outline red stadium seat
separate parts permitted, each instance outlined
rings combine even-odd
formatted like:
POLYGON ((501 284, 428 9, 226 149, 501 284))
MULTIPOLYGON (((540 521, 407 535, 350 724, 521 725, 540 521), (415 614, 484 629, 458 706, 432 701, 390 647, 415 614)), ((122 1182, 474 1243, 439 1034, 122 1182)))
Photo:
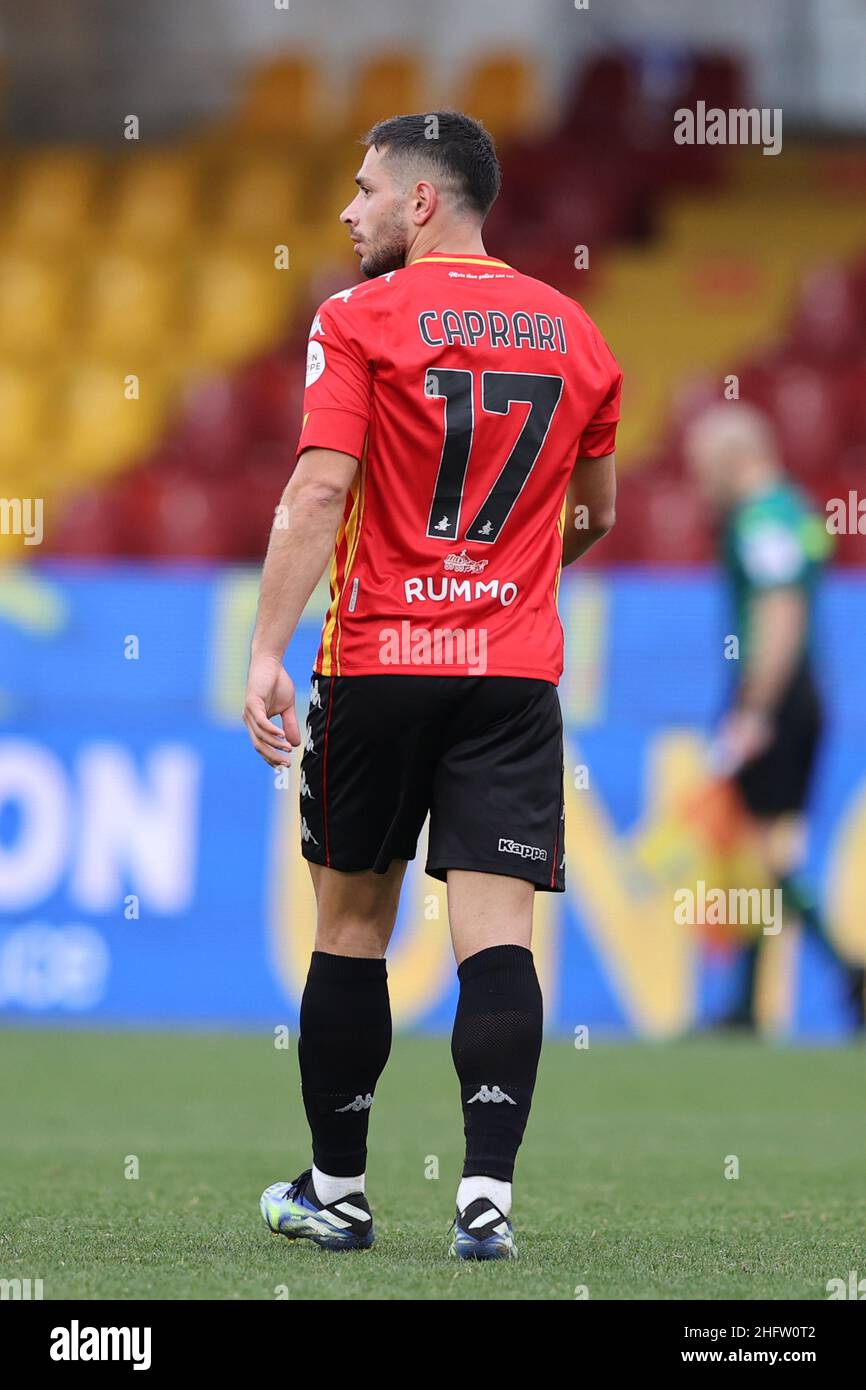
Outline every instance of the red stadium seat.
POLYGON ((866 345, 866 335, 851 276, 839 265, 829 265, 810 272, 803 283, 789 333, 789 345, 801 358, 829 364, 843 364, 861 347, 866 345))
POLYGON ((224 558, 239 558, 245 553, 240 540, 240 528, 231 516, 230 486, 216 481, 182 477, 168 471, 160 473, 150 468, 127 475, 118 486, 118 515, 128 553, 162 559, 201 559, 214 561, 224 558))
POLYGON ((83 490, 71 496, 62 504, 58 522, 47 527, 44 545, 47 554, 94 559, 109 559, 126 552, 119 526, 119 517, 116 498, 112 489, 95 487, 83 490))

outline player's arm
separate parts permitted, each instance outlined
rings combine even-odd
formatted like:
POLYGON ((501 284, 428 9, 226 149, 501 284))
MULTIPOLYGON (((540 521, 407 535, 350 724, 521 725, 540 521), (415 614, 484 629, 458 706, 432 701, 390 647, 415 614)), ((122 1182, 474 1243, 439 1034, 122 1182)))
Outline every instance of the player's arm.
POLYGON ((752 601, 751 628, 753 634, 747 666, 738 691, 737 705, 769 716, 773 715, 794 673, 804 646, 808 616, 806 598, 801 588, 790 586, 776 588, 757 594, 752 601))
POLYGON ((615 522, 616 481, 615 476, 615 454, 611 453, 600 457, 581 457, 576 460, 566 493, 562 566, 567 566, 585 554, 593 544, 607 534, 615 522))
POLYGON ((347 493, 354 479, 368 429, 371 398, 370 358, 362 340, 368 331, 364 314, 347 305, 348 294, 325 301, 314 315, 308 348, 303 422, 297 448, 298 463, 283 494, 271 535, 262 575, 243 718, 255 748, 273 766, 289 763, 289 746, 301 743, 294 707, 294 687, 282 660, 305 606, 332 555, 337 531, 344 514, 347 493), (274 714, 281 716, 282 734, 269 720, 274 714))
POLYGON ((243 717, 255 749, 273 766, 289 763, 289 745, 298 746, 300 738, 294 707, 294 686, 283 666, 284 654, 310 596, 330 560, 349 489, 357 472, 358 460, 346 454, 323 448, 305 449, 284 491, 271 533, 262 574, 243 717), (271 715, 280 715, 283 726, 282 733, 270 720, 271 715))

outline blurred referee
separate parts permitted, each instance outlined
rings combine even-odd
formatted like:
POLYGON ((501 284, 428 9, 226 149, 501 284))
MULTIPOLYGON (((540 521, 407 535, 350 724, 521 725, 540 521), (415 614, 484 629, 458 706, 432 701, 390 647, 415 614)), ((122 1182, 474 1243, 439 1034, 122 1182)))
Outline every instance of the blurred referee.
MULTIPOLYGON (((720 523, 723 565, 731 588, 740 647, 734 689, 716 741, 716 770, 733 778, 755 822, 758 851, 782 892, 786 920, 798 920, 819 942, 840 971, 856 1027, 864 1025, 864 968, 843 959, 828 934, 815 898, 798 875, 806 840, 805 809, 823 722, 821 701, 813 676, 814 594, 831 545, 824 522, 810 507, 804 495, 784 476, 772 427, 764 414, 749 405, 732 402, 711 407, 692 424, 685 441, 687 463, 694 480, 720 523)), ((739 997, 718 1026, 753 1028, 756 967, 763 935, 746 947, 746 966, 739 997)))

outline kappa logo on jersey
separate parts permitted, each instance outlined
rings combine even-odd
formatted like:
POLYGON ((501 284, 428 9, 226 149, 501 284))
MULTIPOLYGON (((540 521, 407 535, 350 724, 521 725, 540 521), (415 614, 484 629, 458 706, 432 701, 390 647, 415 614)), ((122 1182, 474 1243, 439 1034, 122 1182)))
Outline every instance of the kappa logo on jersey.
POLYGON ((325 336, 325 330, 318 312, 317 312, 314 317, 308 338, 312 338, 317 335, 325 336))
POLYGON ((307 782, 305 773, 302 767, 300 778, 300 795, 301 799, 307 798, 315 800, 307 782))
POLYGON ((337 1109, 334 1113, 344 1113, 348 1111, 358 1112, 369 1109, 373 1102, 373 1098, 371 1094, 367 1092, 366 1096, 357 1095, 351 1103, 337 1109))
POLYGON ((322 708, 321 694, 319 688, 318 680, 314 680, 311 687, 310 700, 310 708, 322 708))
POLYGON ((341 300, 344 302, 348 301, 351 295, 358 287, 356 284, 345 289, 336 292, 332 295, 328 297, 333 300, 341 300))
POLYGON ((518 855, 522 858, 541 861, 546 861, 548 857, 548 852, 540 847, 517 843, 512 840, 504 837, 499 839, 498 848, 499 852, 518 855))
POLYGON ((490 1089, 483 1082, 479 1090, 467 1103, 469 1104, 479 1101, 483 1103, 493 1103, 498 1104, 506 1102, 516 1106, 516 1102, 495 1083, 490 1089))
POLYGON ((487 567, 489 560, 477 561, 468 556, 465 548, 458 554, 452 553, 445 557, 443 564, 446 571, 454 571, 460 573, 481 573, 487 567))
POLYGON ((304 817, 302 817, 300 831, 301 837, 304 843, 311 842, 318 846, 319 842, 313 835, 308 826, 304 817))
POLYGON ((321 344, 315 341, 310 341, 308 348, 306 367, 306 376, 305 383, 308 388, 321 376, 325 369, 326 363, 324 348, 321 344))

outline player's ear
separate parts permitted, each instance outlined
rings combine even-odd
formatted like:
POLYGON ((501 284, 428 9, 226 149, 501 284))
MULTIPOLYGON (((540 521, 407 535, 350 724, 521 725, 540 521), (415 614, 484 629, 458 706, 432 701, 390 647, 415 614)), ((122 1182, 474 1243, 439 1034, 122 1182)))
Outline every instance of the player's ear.
POLYGON ((412 197, 413 213, 413 219, 417 225, 422 225, 428 221, 438 205, 438 195, 435 188, 431 183, 421 180, 415 186, 412 197))

